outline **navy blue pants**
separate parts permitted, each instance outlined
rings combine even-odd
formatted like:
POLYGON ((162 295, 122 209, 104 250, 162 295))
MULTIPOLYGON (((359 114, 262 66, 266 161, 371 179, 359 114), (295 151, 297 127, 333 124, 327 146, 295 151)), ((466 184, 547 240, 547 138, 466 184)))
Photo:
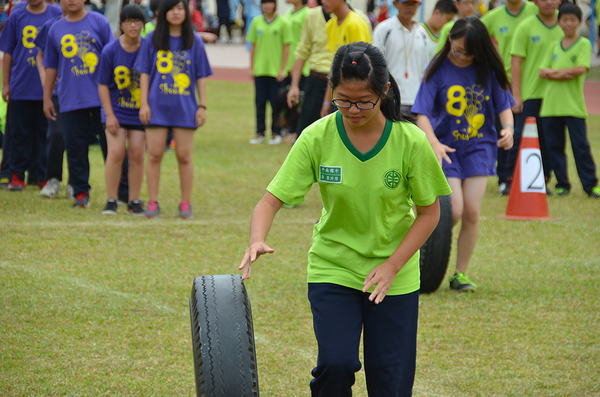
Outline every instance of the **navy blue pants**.
MULTIPOLYGON (((8 116, 8 108, 7 110, 6 121, 5 126, 3 142, 2 155, 2 159, 0 163, 0 179, 6 178, 10 181, 12 174, 10 167, 10 154, 12 143, 12 136, 10 128, 10 119, 8 116)), ((10 104, 6 105, 10 108, 10 104)))
POLYGON ((587 137, 586 121, 584 119, 572 117, 543 117, 542 121, 554 172, 557 180, 556 188, 563 188, 570 190, 571 186, 568 177, 567 162, 565 152, 565 125, 568 129, 572 148, 577 171, 584 190, 587 194, 599 183, 596 174, 596 169, 587 137))
POLYGON ((327 85, 327 80, 323 80, 315 77, 308 76, 305 83, 304 96, 301 112, 299 117, 297 129, 298 137, 305 128, 320 118, 320 112, 327 85))
POLYGON ((49 180, 54 178, 62 182, 63 166, 63 161, 65 149, 64 135, 61 124, 60 115, 60 109, 57 96, 53 95, 51 99, 57 115, 57 121, 48 120, 48 126, 46 138, 47 159, 46 166, 46 179, 49 180))
POLYGON ((255 83, 255 92, 256 116, 257 124, 256 133, 259 135, 264 135, 266 128, 266 103, 269 102, 273 110, 272 115, 272 123, 271 130, 274 135, 280 135, 280 130, 277 112, 274 110, 277 108, 276 101, 278 92, 282 85, 279 81, 278 83, 275 77, 262 76, 254 77, 255 83))
POLYGON ((539 115, 542 99, 531 99, 524 102, 523 108, 523 112, 515 115, 515 125, 513 138, 514 142, 513 146, 508 152, 505 158, 506 163, 501 166, 502 172, 509 176, 511 181, 514 174, 514 169, 516 161, 520 148, 520 143, 525 123, 527 117, 535 117, 537 126, 545 180, 548 181, 550 177, 552 169, 550 156, 542 123, 542 119, 539 115))
POLYGON ((43 111, 43 101, 30 101, 12 100, 8 109, 10 122, 11 136, 11 141, 9 166, 12 172, 18 176, 21 180, 25 180, 25 172, 29 169, 36 172, 29 172, 29 182, 34 182, 38 183, 45 180, 46 154, 46 143, 47 121, 43 111))
POLYGON ((334 284, 324 283, 308 283, 308 295, 313 315, 313 324, 318 346, 318 355, 317 366, 311 371, 314 378, 310 385, 313 397, 352 397, 351 389, 355 381, 355 373, 360 370, 359 349, 361 334, 364 327, 364 362, 367 388, 369 397, 400 397, 411 396, 415 376, 418 309, 418 291, 404 295, 388 296, 378 305, 368 300, 368 293, 334 284))
POLYGON ((92 122, 100 123, 100 107, 94 107, 65 112, 61 112, 61 118, 65 141, 65 145, 67 153, 70 184, 73 188, 75 195, 82 193, 89 193, 90 188, 89 181, 89 147, 93 133, 102 129, 101 125, 91 127, 92 122))

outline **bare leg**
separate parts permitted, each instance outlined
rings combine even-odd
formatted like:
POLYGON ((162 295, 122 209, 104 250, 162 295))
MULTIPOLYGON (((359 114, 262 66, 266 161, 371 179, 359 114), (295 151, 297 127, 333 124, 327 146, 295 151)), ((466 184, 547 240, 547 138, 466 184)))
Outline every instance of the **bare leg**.
POLYGON ((176 151, 179 167, 181 190, 181 202, 189 202, 190 200, 193 181, 193 171, 192 152, 194 132, 194 129, 174 128, 173 129, 174 138, 177 143, 176 147, 176 151))
POLYGON ((108 199, 117 199, 117 193, 122 170, 122 166, 126 149, 126 130, 123 128, 119 128, 116 135, 113 135, 106 131, 105 134, 106 135, 108 151, 105 166, 105 180, 108 199))
POLYGON ((129 172, 128 176, 129 186, 129 195, 130 201, 137 200, 139 199, 141 189, 143 181, 144 171, 144 158, 146 137, 144 131, 134 130, 128 130, 129 142, 129 146, 128 150, 129 160, 129 172))
POLYGON ((456 268, 458 272, 466 273, 469 263, 477 241, 480 210, 487 183, 487 176, 475 176, 462 181, 455 178, 449 178, 448 180, 453 192, 451 197, 452 199, 453 215, 454 225, 460 219, 461 223, 457 246, 457 261, 456 268))
POLYGON ((154 128, 146 128, 146 139, 148 147, 148 157, 146 174, 148 187, 149 201, 158 202, 158 197, 161 163, 164 152, 167 133, 167 127, 158 127, 154 128))

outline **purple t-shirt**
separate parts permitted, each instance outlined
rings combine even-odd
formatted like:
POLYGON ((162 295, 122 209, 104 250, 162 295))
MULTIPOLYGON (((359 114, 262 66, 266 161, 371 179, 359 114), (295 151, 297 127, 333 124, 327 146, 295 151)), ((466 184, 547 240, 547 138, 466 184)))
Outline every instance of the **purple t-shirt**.
MULTIPOLYGON (((98 71, 98 84, 102 84, 108 86, 110 93, 113 110, 120 124, 141 125, 139 117, 139 110, 141 98, 141 94, 139 82, 140 73, 132 67, 140 51, 141 47, 134 53, 130 53, 124 50, 121 45, 118 38, 105 47, 102 52, 101 59, 98 71)), ((104 111, 102 113, 102 121, 105 122, 106 118, 104 111)), ((141 40, 143 45, 144 39, 141 40)))
POLYGON ((203 42, 199 35, 195 34, 196 40, 190 49, 182 50, 182 37, 170 37, 170 51, 157 50, 152 43, 154 32, 150 32, 143 43, 138 57, 133 67, 141 73, 149 74, 149 87, 148 100, 151 111, 150 125, 196 129, 195 116, 197 109, 197 103, 195 93, 197 79, 212 75, 212 71, 206 55, 203 42))
POLYGON ((12 100, 43 100, 43 90, 36 64, 36 58, 38 51, 34 43, 37 34, 48 20, 62 14, 61 8, 53 5, 47 5, 46 10, 40 14, 33 14, 24 6, 11 13, 2 32, 0 43, 0 50, 12 56, 12 61, 10 81, 10 94, 12 100))
POLYGON ((101 106, 97 86, 96 75, 102 49, 114 38, 108 22, 103 15, 93 12, 88 12, 84 18, 75 22, 71 22, 64 18, 56 22, 49 30, 43 62, 44 66, 58 70, 59 87, 57 91, 61 113, 65 112, 101 106))
MULTIPOLYGON (((62 14, 58 16, 53 18, 46 22, 43 27, 39 31, 37 36, 33 42, 40 51, 45 52, 46 45, 47 41, 48 33, 51 26, 60 19, 62 18, 62 14)), ((58 88, 58 79, 57 79, 52 95, 55 96, 58 88)))
POLYGON ((458 176, 448 172, 455 167, 443 161, 443 168, 447 176, 468 177, 475 175, 494 175, 497 152, 497 135, 494 125, 495 114, 510 108, 515 102, 510 92, 501 88, 492 70, 485 89, 476 83, 476 66, 458 67, 447 58, 428 82, 422 82, 412 109, 413 113, 426 115, 431 123, 437 138, 443 144, 456 149, 455 153, 447 153, 454 164, 468 164, 470 169, 463 169, 458 176), (461 161, 468 157, 468 161, 461 161))

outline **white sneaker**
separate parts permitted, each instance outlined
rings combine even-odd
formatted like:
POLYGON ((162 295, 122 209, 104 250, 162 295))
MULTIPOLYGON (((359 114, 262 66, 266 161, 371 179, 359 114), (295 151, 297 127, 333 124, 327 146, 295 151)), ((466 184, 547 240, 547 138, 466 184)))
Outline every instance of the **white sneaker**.
POLYGON ((66 195, 67 199, 75 199, 74 190, 72 186, 70 185, 68 185, 66 191, 66 195))
POLYGON ((259 144, 263 142, 264 140, 264 136, 260 135, 258 135, 254 138, 249 140, 249 143, 252 144, 259 144))
POLYGON ((55 198, 61 189, 60 182, 55 178, 51 178, 47 183, 41 191, 40 194, 43 197, 51 198, 55 198))
POLYGON ((268 142, 268 144, 272 145, 276 145, 281 143, 282 141, 282 137, 279 135, 274 135, 268 142))

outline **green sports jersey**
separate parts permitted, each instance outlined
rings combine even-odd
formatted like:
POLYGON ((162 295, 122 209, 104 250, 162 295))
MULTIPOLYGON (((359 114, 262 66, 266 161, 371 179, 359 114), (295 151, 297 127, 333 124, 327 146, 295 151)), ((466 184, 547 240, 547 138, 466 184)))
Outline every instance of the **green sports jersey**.
POLYGON ((154 22, 152 21, 150 21, 146 23, 143 30, 141 31, 140 36, 143 38, 145 38, 148 34, 156 29, 156 26, 154 22))
POLYGON ((511 14, 506 6, 494 9, 484 16, 481 20, 486 26, 490 34, 497 42, 499 51, 504 63, 506 72, 509 77, 511 76, 511 50, 514 33, 523 20, 538 13, 540 9, 533 3, 525 0, 523 6, 519 12, 515 15, 511 14))
POLYGON ((442 50, 447 40, 449 33, 454 25, 456 21, 451 21, 444 25, 441 30, 439 36, 438 43, 435 52, 438 53, 442 50))
MULTIPOLYGON (((288 20, 292 31, 292 41, 290 45, 289 55, 286 70, 287 74, 291 71, 293 64, 295 60, 295 55, 294 57, 296 47, 299 42, 301 37, 302 28, 307 14, 310 8, 305 6, 296 12, 293 12, 293 9, 288 10, 284 15, 288 20)), ((303 67, 302 73, 304 76, 308 76, 310 72, 309 63, 305 61, 304 69, 303 67)))
POLYGON ((538 15, 534 15, 524 20, 516 30, 511 51, 511 55, 518 56, 524 58, 521 67, 521 96, 523 101, 531 99, 541 99, 544 97, 547 80, 539 77, 540 66, 544 61, 553 43, 564 38, 564 33, 557 23, 550 28, 542 22, 538 15))
MULTIPOLYGON (((573 79, 565 80, 547 80, 546 89, 540 112, 540 116, 545 117, 558 117, 562 116, 566 117, 587 118, 588 116, 583 92, 585 77, 585 73, 573 79)), ((566 69, 571 69, 577 67, 586 67, 589 71, 592 48, 590 41, 586 38, 580 37, 567 49, 563 48, 562 41, 558 41, 554 43, 540 69, 550 68, 555 70, 566 69)))
MULTIPOLYGON (((278 15, 271 22, 267 22, 262 14, 252 20, 247 37, 248 41, 255 44, 255 49, 253 65, 253 72, 254 76, 260 76, 277 77, 282 64, 283 51, 284 45, 292 43, 292 33, 286 18, 278 15)), ((291 51, 288 56, 294 56, 291 51)))
MULTIPOLYGON (((266 190, 287 204, 299 204, 315 182, 319 184, 324 209, 320 219, 314 228, 312 245, 308 257, 308 283, 332 283, 360 290, 368 273, 389 258, 399 245, 414 221, 413 202, 420 206, 432 205, 438 195, 449 195, 451 191, 430 145, 422 131, 408 122, 387 122, 385 129, 377 145, 364 155, 351 144, 344 128, 341 113, 337 112, 315 122, 304 131, 293 147, 281 168, 266 190)), ((396 277, 388 294, 398 295, 417 291, 420 286, 419 257, 418 252, 405 264, 396 277)))

